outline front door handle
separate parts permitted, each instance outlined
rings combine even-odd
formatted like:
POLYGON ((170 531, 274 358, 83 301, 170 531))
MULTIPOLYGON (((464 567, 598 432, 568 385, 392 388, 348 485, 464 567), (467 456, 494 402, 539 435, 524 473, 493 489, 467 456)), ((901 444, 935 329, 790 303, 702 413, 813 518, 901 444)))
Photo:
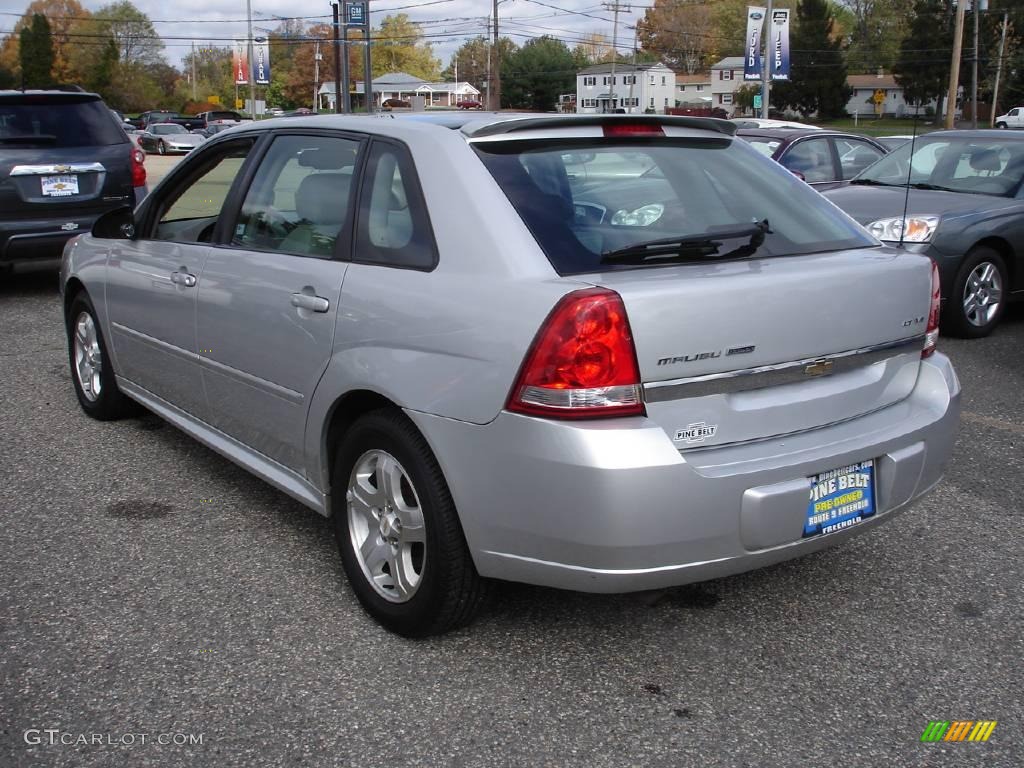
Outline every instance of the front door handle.
POLYGON ((191 274, 186 271, 176 271, 171 274, 171 282, 184 287, 194 287, 197 281, 196 276, 191 274))
POLYGON ((304 293, 291 293, 291 305, 298 308, 308 310, 319 313, 326 313, 329 309, 329 301, 325 298, 304 293))

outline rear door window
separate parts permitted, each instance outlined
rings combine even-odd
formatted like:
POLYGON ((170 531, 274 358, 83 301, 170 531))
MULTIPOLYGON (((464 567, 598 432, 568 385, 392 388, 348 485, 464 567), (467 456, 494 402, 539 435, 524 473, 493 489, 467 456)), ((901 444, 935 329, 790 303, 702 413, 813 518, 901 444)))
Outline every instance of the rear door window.
POLYGON ((127 142, 127 138, 108 108, 98 99, 82 99, 26 94, 27 95, 0 99, 0 146, 69 147, 108 146, 127 142))
POLYGON ((807 183, 818 183, 835 181, 836 177, 831 148, 828 140, 824 138, 799 140, 787 149, 780 160, 781 164, 792 171, 799 172, 807 183))
MULTIPOLYGON (((475 149, 559 273, 569 274, 639 266, 603 258, 610 253, 654 241, 677 238, 707 238, 710 247, 727 233, 750 230, 754 224, 767 220, 769 231, 756 250, 756 256, 779 256, 877 245, 858 226, 844 217, 814 191, 740 139, 710 138, 694 139, 634 140, 626 139, 546 141, 503 140, 476 143, 475 149)), ((641 266, 656 266, 664 261, 653 260, 641 266)))

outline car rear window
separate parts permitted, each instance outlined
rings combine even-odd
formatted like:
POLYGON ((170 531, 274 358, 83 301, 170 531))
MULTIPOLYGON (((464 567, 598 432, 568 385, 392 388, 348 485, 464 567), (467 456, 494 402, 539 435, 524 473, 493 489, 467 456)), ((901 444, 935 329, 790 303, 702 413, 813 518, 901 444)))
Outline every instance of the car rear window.
POLYGON ((27 94, 23 96, 0 99, 0 145, 75 147, 115 145, 129 141, 126 135, 108 109, 99 99, 79 100, 64 98, 57 99, 27 94))
POLYGON ((571 274, 669 263, 664 259, 627 263, 602 259, 610 253, 670 238, 724 237, 722 233, 742 231, 767 220, 769 230, 754 252, 754 256, 779 256, 876 246, 877 242, 811 188, 740 139, 712 138, 529 140, 505 140, 474 143, 474 148, 560 274, 571 274))

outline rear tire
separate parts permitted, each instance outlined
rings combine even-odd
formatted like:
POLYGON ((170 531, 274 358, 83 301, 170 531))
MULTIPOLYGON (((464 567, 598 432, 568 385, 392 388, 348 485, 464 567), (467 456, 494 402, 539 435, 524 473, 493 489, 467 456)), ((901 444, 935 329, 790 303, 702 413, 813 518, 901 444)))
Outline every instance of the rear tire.
POLYGON ((981 246, 970 250, 962 263, 943 307, 941 326, 948 335, 964 338, 979 338, 989 335, 997 325, 1005 310, 1008 293, 1008 272, 1002 256, 991 247, 981 246))
POLYGON ((138 408, 118 388, 105 341, 95 311, 87 294, 81 292, 74 298, 66 315, 66 326, 71 377, 77 398, 84 412, 91 417, 100 421, 115 420, 132 414, 138 408))
POLYGON ((446 632, 471 622, 486 598, 487 583, 476 573, 445 478, 426 441, 406 416, 396 409, 384 409, 365 414, 347 431, 340 444, 332 470, 333 524, 341 558, 349 583, 364 609, 385 628, 407 637, 423 637, 446 632))

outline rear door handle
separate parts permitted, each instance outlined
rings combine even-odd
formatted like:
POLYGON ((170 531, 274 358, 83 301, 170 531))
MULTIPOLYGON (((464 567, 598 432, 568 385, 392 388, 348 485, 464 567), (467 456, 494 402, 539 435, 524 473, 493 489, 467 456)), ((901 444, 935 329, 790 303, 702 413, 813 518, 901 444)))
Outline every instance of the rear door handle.
POLYGON ((194 287, 197 281, 196 276, 191 274, 186 271, 177 271, 170 274, 170 278, 173 283, 186 287, 194 287))
POLYGON ((308 310, 319 313, 326 313, 329 309, 329 301, 325 298, 304 293, 291 293, 291 305, 298 308, 308 310))

